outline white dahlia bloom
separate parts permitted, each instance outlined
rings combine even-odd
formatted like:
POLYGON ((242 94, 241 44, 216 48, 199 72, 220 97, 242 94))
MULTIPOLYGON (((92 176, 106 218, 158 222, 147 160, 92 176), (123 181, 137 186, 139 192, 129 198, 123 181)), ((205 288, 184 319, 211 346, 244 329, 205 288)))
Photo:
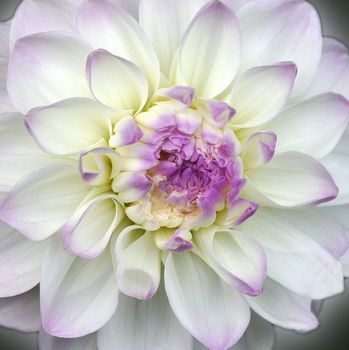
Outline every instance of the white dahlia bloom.
POLYGON ((303 332, 315 329, 318 323, 310 304, 343 291, 342 262, 348 273, 348 239, 344 221, 349 200, 349 132, 345 133, 349 118, 349 59, 346 49, 334 39, 322 38, 320 19, 312 6, 302 0, 139 0, 24 0, 10 23, 1 23, 0 171, 0 324, 25 331, 40 331, 40 348, 44 350, 72 349, 111 350, 270 349, 273 342, 272 324, 303 332))

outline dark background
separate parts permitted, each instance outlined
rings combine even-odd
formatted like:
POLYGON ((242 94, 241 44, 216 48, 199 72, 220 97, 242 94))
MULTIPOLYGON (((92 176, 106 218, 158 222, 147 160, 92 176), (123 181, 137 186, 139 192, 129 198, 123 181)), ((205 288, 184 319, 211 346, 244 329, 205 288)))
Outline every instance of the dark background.
MULTIPOLYGON (((319 329, 309 334, 303 335, 297 334, 293 332, 277 329, 277 338, 274 350, 349 350, 349 284, 347 281, 347 289, 344 294, 328 300, 324 303, 320 316, 321 325, 319 329)), ((345 43, 349 46, 349 0, 309 0, 318 10, 322 19, 324 34, 330 36, 335 37, 345 43)), ((12 331, 0 328, 0 350, 37 350, 35 335, 22 334, 12 331)), ((10 18, 21 0, 0 0, 0 20, 5 20, 10 18)))

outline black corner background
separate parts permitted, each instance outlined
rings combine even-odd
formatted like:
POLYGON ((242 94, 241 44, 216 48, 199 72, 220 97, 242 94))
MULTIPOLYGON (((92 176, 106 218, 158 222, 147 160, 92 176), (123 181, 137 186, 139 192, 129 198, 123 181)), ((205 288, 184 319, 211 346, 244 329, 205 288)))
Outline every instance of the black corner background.
MULTIPOLYGON (((277 338, 274 350, 349 350, 349 283, 347 282, 346 292, 339 296, 331 298, 324 303, 320 316, 321 325, 319 329, 309 334, 301 335, 293 332, 277 329, 277 338)), ((349 47, 349 0, 309 0, 318 10, 322 19, 323 28, 325 35, 331 36, 340 40, 349 47)), ((33 334, 24 334, 11 330, 0 328, 0 350, 37 350, 36 336, 33 334)), ((0 0, 0 20, 6 20, 10 18, 21 0, 0 0)))

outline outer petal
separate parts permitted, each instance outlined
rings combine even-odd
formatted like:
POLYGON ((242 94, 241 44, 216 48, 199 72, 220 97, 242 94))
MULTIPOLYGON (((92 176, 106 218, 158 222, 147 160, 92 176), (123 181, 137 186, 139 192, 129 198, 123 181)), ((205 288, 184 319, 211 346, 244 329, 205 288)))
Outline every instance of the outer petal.
POLYGON ((298 95, 304 91, 310 84, 316 72, 321 57, 322 41, 322 36, 321 25, 319 17, 312 5, 304 1, 257 0, 249 3, 238 12, 238 16, 244 45, 243 49, 242 70, 246 69, 253 66, 269 64, 280 61, 292 61, 297 65, 298 73, 293 95, 298 95))
POLYGON ((87 194, 89 191, 89 186, 83 182, 75 169, 69 166, 52 166, 33 172, 18 182, 0 206, 0 218, 33 240, 42 240, 54 233, 66 223, 75 209, 87 194))
POLYGON ((167 77, 169 74, 172 62, 181 39, 185 31, 193 18, 202 6, 208 2, 208 0, 190 0, 184 1, 162 0, 140 0, 140 23, 148 36, 151 39, 160 61, 161 69, 162 73, 167 77))
POLYGON ((84 337, 79 338, 67 339, 54 337, 41 330, 39 334, 38 342, 39 350, 97 350, 97 338, 96 334, 91 334, 84 337))
POLYGON ((195 240, 200 250, 208 261, 209 260, 215 270, 226 282, 241 292, 250 295, 257 295, 261 293, 266 273, 266 257, 261 247, 254 241, 248 238, 236 231, 230 230, 205 229, 195 233, 195 240))
POLYGON ((6 57, 0 57, 0 113, 11 112, 15 111, 15 108, 13 107, 8 95, 7 89, 7 85, 8 63, 8 58, 6 57))
POLYGON ((55 31, 66 32, 72 34, 74 33, 74 24, 73 26, 74 13, 78 5, 81 0, 24 0, 20 5, 16 11, 14 17, 11 22, 10 40, 11 48, 12 48, 17 40, 21 38, 32 34, 46 32, 55 31))
POLYGON ((163 287, 161 286, 153 298, 147 301, 141 301, 122 295, 120 297, 118 308, 112 319, 98 333, 98 350, 113 350, 117 349, 132 350, 146 349, 159 350, 192 350, 192 337, 184 330, 175 317, 170 307, 163 287))
POLYGON ((251 321, 248 327, 246 332, 239 342, 228 350, 272 350, 275 338, 275 333, 273 325, 257 315, 254 311, 251 315, 251 321))
POLYGON ((107 246, 114 231, 121 222, 124 216, 124 210, 121 205, 117 202, 117 196, 106 193, 87 200, 79 206, 63 230, 63 236, 65 249, 69 252, 82 258, 91 259, 95 258, 101 254, 107 246))
POLYGON ((276 116, 283 108, 292 90, 297 72, 297 68, 295 64, 291 62, 280 62, 269 66, 257 67, 251 69, 241 76, 234 86, 227 100, 237 111, 236 116, 232 119, 231 123, 240 127, 253 127, 261 125, 267 122, 276 116))
POLYGON ((344 248, 339 246, 343 241, 343 230, 338 225, 332 226, 326 219, 311 212, 297 214, 292 212, 278 209, 266 209, 260 208, 258 212, 241 226, 239 230, 257 241, 262 247, 267 257, 268 265, 268 276, 294 292, 313 299, 321 299, 343 292, 343 280, 341 266, 337 259, 326 249, 321 246, 325 237, 334 239, 339 236, 336 249, 343 251, 347 245, 347 241, 344 248), (340 230, 331 237, 333 229, 340 230), (316 241, 317 232, 319 237, 319 245, 316 241))
POLYGON ((161 276, 161 265, 160 252, 155 245, 153 234, 149 232, 141 235, 142 230, 135 226, 130 226, 121 233, 117 241, 115 251, 117 262, 118 264, 116 274, 118 288, 125 294, 138 299, 145 300, 151 299, 156 292, 159 286, 161 276))
POLYGON ((41 294, 41 311, 44 330, 48 333, 54 336, 66 338, 74 338, 83 336, 94 332, 102 327, 110 318, 113 314, 116 308, 118 300, 118 293, 115 282, 111 257, 107 253, 93 260, 85 260, 68 255, 60 244, 59 239, 55 239, 52 243, 45 257, 42 268, 42 277, 40 286, 41 294))
POLYGON ((18 110, 24 113, 35 107, 50 104, 71 97, 87 97, 91 96, 85 75, 85 62, 90 49, 88 45, 70 36, 64 35, 60 33, 42 33, 26 37, 19 40, 16 44, 11 54, 8 71, 8 91, 11 101, 18 110))
POLYGON ((294 207, 312 204, 317 204, 334 199, 338 193, 338 189, 332 178, 326 169, 318 161, 311 157, 301 153, 295 152, 288 152, 274 157, 269 163, 262 167, 249 172, 248 176, 249 184, 243 188, 243 197, 267 206, 275 206, 294 207))
POLYGON ((114 2, 119 4, 129 13, 138 21, 139 13, 140 0, 113 0, 114 2))
POLYGON ((41 327, 40 309, 39 298, 39 288, 35 288, 27 292, 17 296, 6 298, 0 298, 0 322, 1 326, 17 330, 21 332, 34 332, 38 331, 41 327))
POLYGON ((141 110, 147 101, 148 93, 148 84, 147 79, 143 72, 134 64, 122 58, 115 56, 104 50, 100 49, 89 55, 87 62, 87 75, 93 95, 104 104, 117 109, 132 110, 137 113, 141 110))
POLYGON ((221 1, 213 1, 203 8, 196 16, 185 33, 179 49, 179 53, 177 71, 175 80, 177 84, 186 84, 195 88, 198 96, 214 97, 226 89, 233 79, 237 71, 240 60, 241 45, 240 38, 240 34, 238 22, 232 10, 221 1))
POLYGON ((315 77, 312 83, 305 93, 304 98, 307 98, 329 92, 333 92, 341 94, 347 98, 349 98, 349 57, 347 48, 341 43, 331 38, 324 38, 322 57, 315 77))
POLYGON ((268 321, 276 325, 284 328, 291 329, 301 332, 307 332, 313 330, 318 327, 318 320, 312 312, 311 309, 311 299, 300 296, 286 289, 271 279, 268 279, 264 286, 264 292, 260 295, 254 298, 248 297, 248 301, 254 311, 268 321))
POLYGON ((157 56, 148 39, 136 21, 126 12, 121 7, 115 6, 106 0, 85 0, 79 8, 76 19, 77 27, 81 34, 95 49, 102 48, 107 50, 116 55, 126 59, 134 63, 146 73, 149 80, 150 90, 150 95, 158 88, 160 76, 159 64, 157 56))
POLYGON ((41 148, 47 152, 60 155, 65 155, 79 152, 96 144, 102 138, 108 141, 111 131, 111 112, 101 104, 91 99, 81 98, 71 98, 73 99, 64 100, 50 106, 33 109, 26 117, 25 121, 27 127, 34 138, 41 148))
POLYGON ((41 151, 25 128, 23 115, 15 113, 0 114, 0 161, 1 165, 0 170, 0 191, 9 191, 21 177, 33 171, 46 166, 63 163, 65 160, 48 155, 41 151))
POLYGON ((208 265, 196 255, 190 252, 184 252, 186 253, 176 254, 171 253, 166 260, 165 267, 165 285, 170 304, 174 313, 185 328, 196 338, 206 346, 211 349, 218 350, 224 350, 235 344, 243 334, 246 329, 250 319, 250 314, 249 309, 238 292, 230 288, 212 271, 208 265))
POLYGON ((339 188, 339 193, 337 198, 329 203, 329 205, 334 205, 345 204, 349 203, 349 143, 349 129, 347 128, 346 132, 333 152, 321 160, 322 163, 330 173, 339 188))
POLYGON ((289 151, 297 151, 308 154, 316 158, 320 158, 325 156, 333 150, 342 136, 348 124, 349 118, 349 103, 345 98, 340 95, 330 93, 319 96, 288 109, 282 113, 275 119, 265 126, 265 129, 274 131, 278 137, 276 153, 281 153, 289 151))
POLYGON ((43 257, 47 248, 48 244, 46 241, 42 242, 33 242, 24 237, 19 233, 9 226, 6 225, 0 221, 0 298, 10 297, 24 293, 36 286, 40 281, 40 269, 43 257))

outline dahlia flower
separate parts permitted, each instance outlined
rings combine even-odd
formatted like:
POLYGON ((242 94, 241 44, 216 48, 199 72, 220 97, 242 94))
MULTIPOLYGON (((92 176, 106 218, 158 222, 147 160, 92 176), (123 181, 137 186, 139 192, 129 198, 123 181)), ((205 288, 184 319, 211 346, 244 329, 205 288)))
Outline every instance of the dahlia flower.
POLYGON ((303 332, 315 329, 319 323, 311 308, 312 303, 343 291, 343 263, 348 273, 348 240, 346 228, 340 217, 349 202, 349 133, 345 132, 349 119, 349 61, 346 49, 335 40, 322 37, 320 20, 312 5, 300 0, 138 0, 24 0, 11 22, 1 24, 0 168, 0 262, 0 324, 24 331, 39 331, 40 349, 136 350, 193 349, 270 349, 273 342, 272 324, 303 332))

